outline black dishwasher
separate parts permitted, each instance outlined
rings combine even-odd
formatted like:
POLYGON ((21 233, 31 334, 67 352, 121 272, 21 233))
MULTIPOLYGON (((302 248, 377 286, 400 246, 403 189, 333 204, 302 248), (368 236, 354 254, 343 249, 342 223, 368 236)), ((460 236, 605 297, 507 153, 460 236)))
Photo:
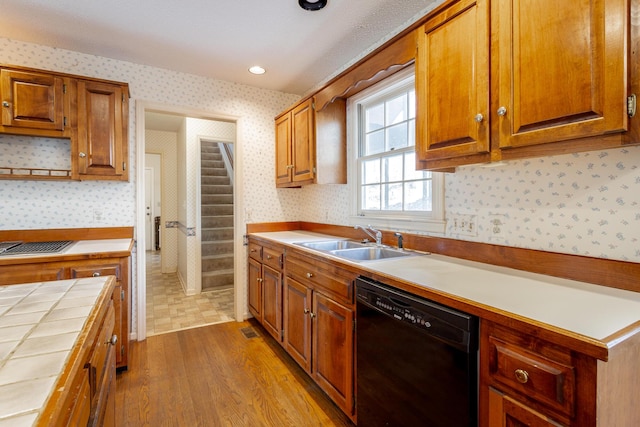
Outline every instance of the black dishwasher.
POLYGON ((365 278, 356 279, 357 307, 356 323, 357 361, 357 419, 359 427, 391 426, 396 427, 476 427, 478 423, 478 321, 476 317, 365 278))

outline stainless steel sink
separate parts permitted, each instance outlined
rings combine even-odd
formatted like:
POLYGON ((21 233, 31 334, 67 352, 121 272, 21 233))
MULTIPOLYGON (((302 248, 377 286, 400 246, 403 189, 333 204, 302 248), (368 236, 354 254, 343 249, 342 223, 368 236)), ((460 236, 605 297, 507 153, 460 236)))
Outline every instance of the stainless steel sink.
POLYGON ((368 261, 392 258, 411 256, 416 255, 415 253, 383 247, 363 247, 359 248, 334 250, 330 251, 330 253, 336 256, 349 259, 355 261, 368 261))
POLYGON ((298 245, 312 249, 323 251, 330 251, 347 249, 356 248, 366 248, 366 245, 363 243, 347 240, 334 240, 330 241, 325 241, 309 242, 297 243, 298 245))

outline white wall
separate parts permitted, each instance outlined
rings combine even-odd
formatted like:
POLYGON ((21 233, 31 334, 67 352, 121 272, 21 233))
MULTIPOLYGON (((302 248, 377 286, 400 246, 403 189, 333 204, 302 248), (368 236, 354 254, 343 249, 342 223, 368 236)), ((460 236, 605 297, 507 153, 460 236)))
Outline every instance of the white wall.
MULTIPOLYGON (((172 273, 177 271, 177 238, 178 228, 165 228, 166 222, 173 222, 177 221, 178 198, 177 193, 177 133, 173 132, 150 130, 145 130, 145 148, 147 152, 160 153, 162 157, 161 177, 162 189, 162 209, 160 233, 161 235, 161 271, 164 273, 172 273)), ((160 185, 160 181, 156 184, 160 185)))

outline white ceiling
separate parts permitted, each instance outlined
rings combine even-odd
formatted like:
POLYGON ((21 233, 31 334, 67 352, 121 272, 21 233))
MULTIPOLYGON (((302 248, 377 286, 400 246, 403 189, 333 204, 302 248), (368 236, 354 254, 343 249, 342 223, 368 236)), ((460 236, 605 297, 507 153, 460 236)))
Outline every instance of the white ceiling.
POLYGON ((0 37, 23 41, 188 73, 275 90, 302 95, 334 75, 373 46, 377 46, 432 9, 444 0, 328 0, 328 5, 320 11, 306 11, 299 7, 298 0, 83 0, 2 0, 0 7, 0 37), (255 63, 265 67, 268 72, 261 76, 252 75, 246 70, 255 63))

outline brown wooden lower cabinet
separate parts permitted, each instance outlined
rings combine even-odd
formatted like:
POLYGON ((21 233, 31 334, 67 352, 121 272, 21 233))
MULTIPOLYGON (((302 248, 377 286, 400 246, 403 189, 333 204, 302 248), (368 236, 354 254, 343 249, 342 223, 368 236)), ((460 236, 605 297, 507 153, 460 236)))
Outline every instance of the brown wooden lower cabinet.
POLYGON ((558 427, 562 425, 553 421, 546 416, 524 405, 494 389, 490 389, 489 394, 489 411, 491 415, 490 426, 501 427, 558 427))
POLYGON ((116 385, 115 346, 116 341, 114 328, 115 322, 113 283, 107 282, 110 292, 107 298, 99 300, 95 308, 96 316, 90 315, 80 336, 81 341, 72 352, 57 387, 36 423, 37 426, 65 426, 69 427, 88 426, 115 427, 115 389, 116 385))
POLYGON ((355 274, 342 269, 331 262, 309 257, 303 253, 250 236, 249 241, 248 280, 248 303, 250 312, 333 401, 351 418, 355 419, 354 378, 354 329, 355 307, 353 301, 353 285, 355 274))
POLYGON ((115 325, 114 329, 118 339, 114 355, 117 368, 126 368, 128 364, 129 342, 129 309, 130 305, 129 286, 129 274, 130 257, 108 258, 38 263, 6 265, 0 266, 0 285, 6 285, 48 281, 114 275, 116 279, 113 302, 114 306, 115 325))

